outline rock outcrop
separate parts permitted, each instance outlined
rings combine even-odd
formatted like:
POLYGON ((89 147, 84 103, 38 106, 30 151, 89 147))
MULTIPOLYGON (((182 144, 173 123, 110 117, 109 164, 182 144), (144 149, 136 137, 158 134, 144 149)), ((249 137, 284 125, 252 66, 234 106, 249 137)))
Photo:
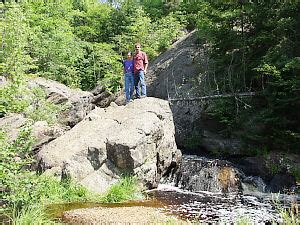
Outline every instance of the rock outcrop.
POLYGON ((175 132, 172 115, 168 102, 163 100, 152 98, 145 98, 143 99, 138 99, 125 106, 118 106, 113 103, 107 108, 96 108, 87 115, 84 120, 63 135, 43 147, 38 155, 39 165, 39 170, 44 172, 58 175, 63 177, 67 176, 76 180, 93 191, 99 192, 103 192, 112 184, 117 181, 122 174, 131 174, 136 175, 141 183, 150 188, 157 186, 160 179, 168 170, 170 166, 174 166, 180 162, 181 154, 176 145, 174 135, 175 132))
POLYGON ((59 121, 64 124, 71 127, 75 126, 79 122, 95 107, 92 103, 94 97, 92 93, 78 89, 72 89, 58 82, 52 80, 48 80, 44 78, 39 77, 34 79, 29 80, 29 87, 33 88, 37 86, 42 88, 45 92, 47 96, 47 100, 55 104, 59 104, 64 103, 68 108, 61 113, 60 113, 59 117, 59 121))
POLYGON ((21 129, 25 129, 27 127, 31 127, 31 134, 33 138, 33 146, 32 144, 33 154, 38 152, 41 147, 65 133, 70 128, 59 124, 49 124, 45 121, 38 121, 34 122, 23 115, 24 114, 11 113, 0 119, 0 128, 6 132, 8 142, 12 142, 16 140, 18 136, 21 129))
POLYGON ((172 48, 157 57, 154 61, 150 63, 146 78, 147 84, 149 87, 147 91, 149 96, 170 100, 173 114, 176 131, 176 143, 185 149, 188 139, 197 132, 198 132, 204 129, 198 127, 201 122, 202 105, 197 103, 192 105, 187 102, 173 101, 171 99, 189 98, 194 97, 200 94, 199 88, 195 88, 201 84, 201 70, 204 71, 202 60, 207 60, 207 56, 204 55, 203 47, 198 44, 197 33, 194 31, 184 37, 173 44, 172 48))
POLYGON ((225 138, 219 135, 220 124, 216 124, 216 121, 210 119, 205 109, 213 102, 201 101, 196 101, 192 100, 204 96, 217 94, 211 88, 211 84, 215 82, 210 77, 211 73, 210 68, 212 65, 207 53, 208 47, 200 43, 197 35, 197 31, 193 31, 173 44, 172 48, 163 53, 150 63, 146 79, 148 87, 147 91, 149 96, 165 99, 170 101, 171 109, 173 114, 176 132, 175 135, 177 144, 180 148, 199 155, 206 153, 221 153, 226 152, 230 155, 241 155, 245 154, 244 149, 241 143, 238 139, 225 138))
POLYGON ((207 191, 211 192, 218 193, 238 192, 241 188, 241 176, 239 171, 229 162, 224 160, 212 159, 208 159, 204 157, 198 157, 194 155, 184 155, 182 162, 178 170, 173 174, 171 174, 162 181, 167 182, 173 181, 172 183, 181 188, 192 192, 207 191))

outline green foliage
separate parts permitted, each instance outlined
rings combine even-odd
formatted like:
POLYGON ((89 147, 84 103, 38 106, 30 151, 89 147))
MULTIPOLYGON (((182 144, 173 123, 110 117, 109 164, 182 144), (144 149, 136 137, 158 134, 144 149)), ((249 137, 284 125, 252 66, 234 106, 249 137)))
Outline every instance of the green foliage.
POLYGON ((9 183, 10 194, 4 199, 8 200, 9 204, 19 209, 23 208, 25 206, 37 204, 45 204, 62 202, 79 201, 83 201, 88 199, 88 191, 84 188, 71 181, 59 181, 54 178, 49 177, 45 176, 39 176, 33 173, 28 173, 22 175, 18 177, 22 179, 18 179, 17 181, 9 183), (32 190, 29 193, 28 190, 32 190))
POLYGON ((124 17, 124 21, 121 21, 122 33, 119 34, 112 38, 115 42, 120 52, 128 51, 133 48, 134 44, 138 42, 142 44, 142 48, 148 55, 150 59, 153 58, 166 49, 170 46, 172 42, 182 35, 181 31, 182 25, 176 15, 172 13, 168 15, 163 17, 156 21, 151 21, 151 18, 147 15, 143 6, 138 4, 134 5, 130 4, 124 4, 120 10, 121 15, 118 15, 118 17, 124 17))
POLYGON ((95 43, 107 42, 113 34, 113 26, 111 17, 115 10, 113 7, 108 4, 100 4, 95 1, 81 1, 79 5, 75 6, 75 10, 72 11, 72 25, 74 28, 74 32, 80 39, 88 42, 95 43))
POLYGON ((252 219, 246 216, 242 216, 239 218, 238 219, 235 223, 235 224, 240 225, 248 225, 253 224, 252 220, 250 220, 252 219))
POLYGON ((46 78, 57 80, 69 86, 79 87, 80 83, 80 78, 76 66, 77 62, 82 59, 84 52, 81 46, 81 42, 74 34, 70 22, 71 18, 70 14, 72 9, 70 5, 58 3, 50 3, 34 2, 35 1, 23 5, 26 11, 28 20, 31 30, 31 36, 28 44, 31 49, 31 55, 35 63, 35 70, 30 71, 46 78))
POLYGON ((0 18, 0 31, 2 35, 0 38, 2 45, 0 49, 0 74, 8 79, 9 84, 5 86, 1 86, 0 91, 0 117, 9 112, 21 112, 28 106, 28 102, 21 98, 24 90, 23 85, 23 79, 26 70, 30 68, 30 63, 31 59, 26 51, 27 41, 29 34, 29 29, 25 19, 24 14, 18 5, 14 4, 9 4, 10 8, 8 10, 1 5, 1 11, 3 11, 4 16, 0 18))
POLYGON ((0 49, 0 73, 9 79, 14 82, 14 85, 18 86, 22 79, 26 70, 30 69, 30 65, 31 59, 29 55, 26 50, 28 37, 29 39, 30 31, 24 13, 20 7, 16 3, 8 4, 8 7, 6 8, 1 7, 4 15, 0 17, 0 22, 2 26, 0 26, 1 37, 0 42, 1 40, 2 45, 0 49))
POLYGON ((269 151, 267 147, 265 146, 261 146, 263 147, 250 148, 249 153, 251 154, 249 155, 257 156, 261 156, 265 158, 266 160, 269 155, 269 151))
POLYGON ((115 92, 119 90, 121 86, 122 69, 122 65, 119 61, 120 57, 113 49, 113 45, 105 43, 101 43, 89 44, 87 42, 86 48, 86 52, 85 59, 80 62, 80 69, 83 77, 81 85, 84 89, 91 89, 95 87, 95 85, 100 84, 104 86, 109 90, 115 92))
POLYGON ((280 214, 284 224, 290 224, 295 225, 300 223, 300 216, 298 210, 298 205, 296 197, 297 196, 293 196, 293 200, 292 198, 290 207, 287 208, 282 206, 280 203, 278 195, 274 194, 272 197, 273 198, 272 200, 278 213, 280 214))
POLYGON ((9 81, 4 87, 0 89, 0 115, 3 116, 6 114, 11 112, 16 113, 25 113, 26 116, 34 121, 47 121, 49 125, 57 122, 57 117, 58 113, 66 109, 67 109, 67 105, 59 104, 55 104, 47 100, 45 91, 39 87, 28 88, 28 84, 24 81, 16 86, 15 83, 9 81))
POLYGON ((219 132, 225 136, 230 136, 233 130, 236 126, 238 122, 240 116, 236 113, 235 108, 235 100, 232 98, 228 98, 226 99, 219 99, 214 101, 211 105, 209 109, 207 109, 207 114, 221 123, 220 129, 223 126, 222 130, 219 132))
POLYGON ((294 167, 291 169, 291 171, 293 175, 296 179, 297 182, 300 182, 300 166, 299 165, 294 167))
POLYGON ((50 222, 45 215, 44 210, 44 205, 51 203, 78 201, 85 201, 91 199, 95 199, 96 195, 91 193, 85 188, 70 180, 66 180, 60 181, 54 178, 48 177, 43 175, 39 176, 34 172, 30 172, 29 167, 33 160, 30 155, 32 140, 30 128, 26 127, 20 131, 17 139, 12 142, 8 142, 6 138, 5 133, 1 130, 0 137, 0 154, 1 158, 0 165, 0 185, 5 189, 1 192, 0 199, 5 202, 5 207, 1 209, 1 213, 5 213, 12 217, 13 221, 13 224, 31 224, 39 221, 50 222))
POLYGON ((130 200, 136 200, 138 195, 142 196, 138 187, 137 181, 136 178, 132 177, 124 176, 126 177, 121 178, 116 184, 112 185, 104 196, 103 196, 101 201, 104 203, 113 203, 122 202, 130 200))
POLYGON ((23 84, 11 82, 8 83, 8 84, 3 87, 0 87, 0 117, 1 117, 8 113, 13 112, 22 112, 29 106, 29 102, 28 100, 23 98, 24 93, 27 91, 23 84))
POLYGON ((285 224, 287 224, 296 225, 300 223, 300 216, 297 214, 296 214, 290 210, 282 209, 281 208, 280 213, 283 219, 285 224))
POLYGON ((58 181, 57 179, 45 176, 39 176, 34 173, 31 173, 27 171, 17 175, 6 181, 6 187, 9 191, 0 197, 8 202, 6 213, 12 215, 13 224, 23 224, 18 221, 31 221, 25 224, 31 224, 39 220, 49 221, 45 213, 44 208, 47 204, 56 203, 80 201, 86 201, 94 198, 95 194, 88 192, 87 189, 79 185, 72 181, 58 181), (35 213, 39 212, 39 214, 35 213))
POLYGON ((31 130, 28 126, 19 131, 18 137, 15 141, 11 143, 7 141, 6 133, 1 129, 0 136, 0 153, 1 157, 0 166, 0 174, 1 186, 6 186, 9 181, 15 179, 15 176, 22 172, 23 168, 30 165, 32 163, 32 159, 29 155, 31 150, 31 146, 33 139, 31 136, 31 130))
MULTIPOLYGON (((124 1, 117 7, 94 0, 85 1, 75 0, 70 0, 62 2, 48 2, 37 0, 39 1, 21 1, 21 3, 6 3, 1 5, 4 13, 0 18, 1 28, 1 39, 0 74, 7 76, 17 78, 23 77, 27 74, 53 79, 73 87, 79 87, 86 90, 90 90, 98 84, 105 85, 110 91, 117 92, 122 86, 122 65, 118 62, 121 58, 121 52, 131 50, 136 42, 141 42, 144 50, 152 58, 167 48, 180 34, 181 25, 179 21, 185 20, 177 14, 171 14, 172 7, 164 3, 165 8, 163 14, 150 16, 145 12, 152 9, 150 2, 140 2, 124 1)), ((15 97, 7 102, 8 106, 14 100, 19 98, 15 97)), ((7 111, 23 111, 20 109, 7 109, 7 111)), ((15 102, 15 105, 22 105, 15 102)))
POLYGON ((299 68, 300 38, 300 24, 299 20, 300 6, 299 2, 278 2, 274 4, 269 2, 253 2, 245 1, 237 3, 228 2, 197 1, 190 3, 184 1, 180 8, 186 14, 190 26, 197 26, 200 38, 205 42, 209 43, 209 51, 210 57, 214 63, 214 70, 210 76, 211 94, 220 93, 234 93, 254 91, 261 95, 259 105, 253 101, 247 104, 256 108, 246 112, 246 110, 240 110, 241 100, 236 100, 231 104, 220 107, 218 101, 212 115, 231 130, 245 122, 246 114, 250 119, 255 118, 256 125, 262 128, 255 133, 250 130, 245 130, 254 141, 256 136, 257 145, 266 145, 271 149, 286 149, 290 151, 297 151, 297 143, 299 143, 300 123, 299 113, 300 107, 299 95, 300 85, 299 68))
POLYGON ((46 210, 44 208, 39 205, 30 205, 32 206, 27 206, 22 209, 21 211, 16 210, 13 210, 11 218, 12 222, 11 224, 15 225, 28 224, 58 224, 48 218, 44 210, 46 210))

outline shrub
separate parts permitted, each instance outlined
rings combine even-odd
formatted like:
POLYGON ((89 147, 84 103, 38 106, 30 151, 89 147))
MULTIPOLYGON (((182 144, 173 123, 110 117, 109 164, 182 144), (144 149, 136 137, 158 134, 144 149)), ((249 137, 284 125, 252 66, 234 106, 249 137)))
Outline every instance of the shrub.
POLYGON ((44 215, 43 207, 47 204, 52 203, 78 201, 86 201, 93 198, 96 199, 97 195, 91 193, 85 188, 70 180, 66 180, 60 181, 54 178, 42 175, 40 176, 29 170, 29 165, 34 161, 30 155, 32 141, 31 130, 28 126, 19 131, 19 135, 15 141, 11 143, 6 140, 6 135, 2 130, 0 133, 0 156, 2 160, 0 162, 0 175, 1 181, 0 185, 4 188, 0 194, 0 200, 6 204, 0 211, 7 214, 12 217, 13 224, 38 224, 47 219, 44 215))

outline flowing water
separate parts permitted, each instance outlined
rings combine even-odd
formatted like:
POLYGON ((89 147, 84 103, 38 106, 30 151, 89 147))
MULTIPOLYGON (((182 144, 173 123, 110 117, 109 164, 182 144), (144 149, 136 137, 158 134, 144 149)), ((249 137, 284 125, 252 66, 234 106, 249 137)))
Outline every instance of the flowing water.
POLYGON ((69 210, 78 208, 105 207, 118 207, 145 206, 158 208, 168 214, 177 216, 184 220, 195 222, 216 223, 228 223, 247 222, 253 224, 264 223, 262 224, 275 223, 282 223, 283 221, 278 209, 287 209, 293 207, 298 207, 300 200, 299 195, 278 194, 266 193, 267 186, 261 178, 246 176, 229 162, 224 160, 210 159, 189 155, 183 156, 182 164, 178 170, 170 171, 169 175, 162 180, 157 189, 148 192, 149 200, 141 202, 133 202, 117 204, 72 203, 60 205, 53 205, 49 207, 49 214, 57 218, 61 218, 63 212, 69 210))
MULTIPOLYGON (((206 222, 211 223, 228 223, 237 222, 245 219, 253 224, 262 223, 282 222, 282 219, 277 210, 273 201, 273 197, 270 195, 244 195, 237 193, 232 193, 225 195, 220 193, 204 192, 191 192, 165 185, 160 185, 158 189, 153 192, 153 196, 164 204, 163 211, 169 214, 175 215, 185 220, 206 222)), ((280 196, 281 200, 289 202, 289 196, 280 196)))
POLYGON ((165 205, 163 210, 168 213, 179 216, 183 219, 191 221, 198 221, 212 223, 234 223, 245 220, 253 224, 262 223, 282 223, 283 221, 279 212, 280 209, 291 208, 291 205, 298 207, 300 200, 298 195, 277 194, 267 193, 267 186, 261 178, 246 176, 229 162, 224 160, 210 159, 203 157, 188 155, 184 155, 180 169, 175 173, 170 173, 168 177, 164 178, 156 190, 152 192, 154 197, 165 205))

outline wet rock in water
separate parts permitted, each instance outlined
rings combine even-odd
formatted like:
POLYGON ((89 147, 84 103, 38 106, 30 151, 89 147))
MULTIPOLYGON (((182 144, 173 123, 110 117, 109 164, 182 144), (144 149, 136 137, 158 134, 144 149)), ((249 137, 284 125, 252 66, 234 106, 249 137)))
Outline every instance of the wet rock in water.
POLYGON ((299 167, 299 158, 293 155, 283 154, 279 152, 270 153, 267 157, 258 156, 254 157, 248 157, 241 160, 238 164, 238 168, 245 173, 245 175, 256 177, 261 177, 266 184, 264 191, 276 192, 289 191, 293 190, 296 186, 296 181, 295 176, 291 175, 294 169, 299 167))
POLYGON ((168 102, 163 100, 152 98, 144 98, 132 102, 125 106, 118 106, 114 105, 107 108, 97 108, 90 113, 86 118, 66 133, 43 147, 38 156, 40 171, 46 171, 54 167, 61 168, 61 173, 63 177, 71 177, 87 187, 91 190, 98 192, 103 192, 118 179, 121 174, 126 173, 136 175, 141 183, 149 188, 156 187, 160 179, 166 172, 171 165, 178 164, 181 159, 181 154, 176 145, 174 135, 175 132, 172 115, 168 102))
POLYGON ((229 162, 222 160, 210 160, 206 158, 188 155, 184 155, 179 171, 175 174, 175 178, 170 178, 175 180, 175 185, 183 189, 195 192, 200 191, 221 192, 225 193, 230 192, 235 192, 240 190, 241 186, 240 175, 237 169, 234 168, 229 162))
POLYGON ((275 192, 286 191, 290 189, 291 187, 296 186, 296 180, 294 176, 286 174, 276 174, 272 179, 270 182, 269 188, 271 192, 275 192))
POLYGON ((270 171, 266 165, 265 159, 262 157, 246 157, 240 161, 238 166, 246 175, 253 176, 258 176, 262 178, 262 179, 266 181, 270 181, 272 177, 272 175, 270 171))
MULTIPOLYGON (((259 196, 243 195, 240 193, 230 193, 226 195, 204 191, 196 192, 198 193, 183 190, 166 185, 160 185, 156 191, 151 194, 156 197, 156 199, 165 205, 164 210, 165 212, 180 216, 180 218, 190 221, 193 223, 218 224, 238 224, 243 222, 247 217, 247 224, 265 224, 282 223, 283 219, 272 203, 273 203, 271 194, 263 194, 259 196)), ((280 195, 278 201, 287 203, 290 202, 289 197, 284 195, 280 195)))

